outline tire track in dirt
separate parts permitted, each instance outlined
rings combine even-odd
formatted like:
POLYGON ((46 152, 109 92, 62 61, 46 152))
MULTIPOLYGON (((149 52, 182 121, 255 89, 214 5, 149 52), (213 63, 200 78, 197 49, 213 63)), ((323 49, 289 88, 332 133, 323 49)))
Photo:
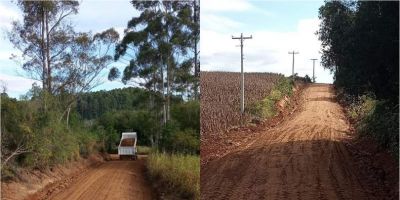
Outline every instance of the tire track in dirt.
MULTIPOLYGON (((303 108, 295 116, 275 127, 266 131, 257 138, 248 146, 239 148, 218 159, 213 160, 202 167, 201 172, 201 199, 208 199, 375 199, 367 194, 368 182, 357 171, 343 141, 349 138, 350 127, 340 105, 336 103, 333 89, 331 85, 323 84, 313 84, 305 90, 302 97, 304 101, 303 108)), ((379 194, 378 188, 374 196, 378 197, 385 194, 379 194)))
MULTIPOLYGON (((50 194, 43 197, 39 194, 33 199, 42 199, 61 200, 65 199, 72 200, 85 200, 90 199, 103 200, 110 199, 108 200, 117 199, 122 200, 139 199, 143 199, 143 200, 156 198, 149 183, 145 177, 145 157, 139 157, 137 161, 125 160, 117 160, 116 155, 112 156, 112 161, 108 161, 97 167, 88 171, 80 176, 64 189, 63 190, 51 192, 50 194)), ((43 191, 44 194, 48 194, 48 191, 43 191)))

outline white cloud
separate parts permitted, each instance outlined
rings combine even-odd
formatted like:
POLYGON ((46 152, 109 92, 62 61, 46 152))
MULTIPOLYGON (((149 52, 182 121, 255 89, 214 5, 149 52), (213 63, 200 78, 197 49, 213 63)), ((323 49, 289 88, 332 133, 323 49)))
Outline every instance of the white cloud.
POLYGON ((11 28, 11 22, 17 20, 21 18, 21 16, 19 13, 13 6, 3 4, 6 2, 0 2, 0 28, 4 30, 5 29, 7 30, 11 28))
MULTIPOLYGON (((297 30, 289 32, 284 32, 264 30, 251 32, 242 34, 247 36, 252 34, 253 39, 244 41, 244 72, 271 72, 282 73, 286 75, 291 75, 292 65, 292 57, 287 53, 292 50, 298 51, 301 53, 295 56, 295 72, 303 76, 307 74, 312 77, 312 61, 308 59, 315 58, 320 59, 320 42, 315 34, 319 24, 319 19, 302 19, 298 21, 297 30)), ((207 71, 213 70, 230 71, 240 71, 240 55, 239 40, 233 40, 227 30, 220 30, 216 28, 205 29, 201 28, 201 69, 207 71)), ((322 82, 332 82, 332 78, 328 71, 324 71, 317 60, 316 65, 316 73, 317 81, 322 82)), ((240 35, 236 28, 231 28, 230 31, 236 36, 240 35)))
POLYGON ((200 3, 201 12, 225 12, 229 11, 231 12, 246 11, 251 9, 255 7, 247 1, 245 0, 201 0, 200 3))
POLYGON ((243 26, 243 24, 239 22, 229 19, 229 18, 213 14, 206 13, 202 14, 204 13, 201 14, 201 19, 200 23, 201 31, 206 30, 217 30, 220 32, 225 32, 230 30, 239 28, 243 26))
POLYGON ((24 94, 31 88, 33 83, 36 82, 39 84, 39 82, 31 79, 20 76, 16 76, 10 75, 0 74, 0 81, 6 84, 7 92, 10 96, 15 97, 19 97, 20 94, 24 94))

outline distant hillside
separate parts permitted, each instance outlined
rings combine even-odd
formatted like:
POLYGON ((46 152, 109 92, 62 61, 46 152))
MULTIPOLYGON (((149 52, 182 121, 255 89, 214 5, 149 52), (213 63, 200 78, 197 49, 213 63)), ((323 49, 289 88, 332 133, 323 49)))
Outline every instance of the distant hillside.
POLYGON ((92 119, 100 117, 103 114, 110 111, 123 110, 130 110, 143 109, 148 105, 150 93, 140 88, 131 88, 115 89, 108 91, 99 91, 82 94, 77 103, 77 110, 80 115, 85 119, 92 119))

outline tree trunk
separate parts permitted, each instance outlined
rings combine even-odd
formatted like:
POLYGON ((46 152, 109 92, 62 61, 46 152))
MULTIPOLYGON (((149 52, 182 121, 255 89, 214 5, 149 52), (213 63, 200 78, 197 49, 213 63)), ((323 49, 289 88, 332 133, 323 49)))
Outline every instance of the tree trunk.
POLYGON ((46 72, 47 74, 47 69, 46 67, 47 63, 45 59, 45 39, 45 12, 44 7, 42 7, 42 11, 41 28, 41 45, 42 65, 43 63, 42 70, 42 88, 43 90, 47 90, 46 87, 47 83, 46 72))
POLYGON ((68 107, 67 116, 67 129, 69 129, 69 118, 70 114, 71 106, 68 107))
POLYGON ((50 62, 51 64, 50 55, 50 37, 49 33, 48 24, 49 20, 47 16, 48 13, 46 11, 46 21, 45 19, 46 27, 46 52, 47 70, 47 87, 49 94, 52 94, 52 85, 51 81, 52 81, 51 69, 50 62))
POLYGON ((163 66, 161 67, 161 71, 162 87, 163 103, 163 122, 165 126, 167 121, 166 108, 166 98, 165 93, 164 78, 164 73, 163 66))
MULTIPOLYGON (((170 119, 170 83, 171 71, 172 69, 170 65, 172 63, 168 62, 167 63, 167 114, 166 118, 168 122, 170 119)), ((170 60, 168 57, 168 61, 170 60)))

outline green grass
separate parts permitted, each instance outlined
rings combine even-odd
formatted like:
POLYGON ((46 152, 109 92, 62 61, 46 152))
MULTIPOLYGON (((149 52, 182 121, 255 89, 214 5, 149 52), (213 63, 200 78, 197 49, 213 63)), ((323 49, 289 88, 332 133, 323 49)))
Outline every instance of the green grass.
POLYGON ((372 95, 353 96, 343 93, 343 91, 339 91, 338 94, 339 98, 347 104, 346 110, 349 117, 354 123, 357 132, 362 136, 370 136, 374 138, 380 145, 382 147, 390 151, 396 159, 398 159, 399 151, 399 126, 398 121, 399 119, 398 104, 383 100, 378 100, 372 95))
POLYGON ((291 80, 289 78, 283 77, 283 78, 279 80, 275 86, 274 86, 269 95, 262 100, 251 105, 250 105, 248 110, 250 114, 260 118, 267 119, 272 117, 276 115, 277 111, 275 104, 280 100, 286 96, 291 96, 292 94, 292 90, 293 84, 291 80))
POLYGON ((146 154, 150 154, 152 150, 152 148, 147 146, 137 146, 137 150, 138 154, 142 154, 140 155, 146 154))
POLYGON ((168 154, 153 152, 149 156, 147 161, 147 165, 148 171, 150 176, 152 180, 160 181, 165 188, 169 191, 173 191, 175 193, 180 194, 181 197, 185 199, 200 199, 200 157, 196 155, 168 154))

